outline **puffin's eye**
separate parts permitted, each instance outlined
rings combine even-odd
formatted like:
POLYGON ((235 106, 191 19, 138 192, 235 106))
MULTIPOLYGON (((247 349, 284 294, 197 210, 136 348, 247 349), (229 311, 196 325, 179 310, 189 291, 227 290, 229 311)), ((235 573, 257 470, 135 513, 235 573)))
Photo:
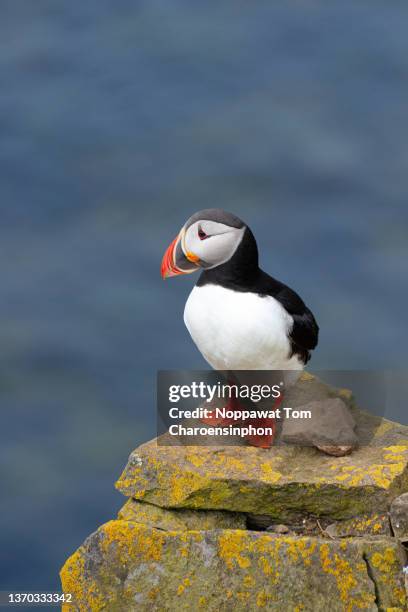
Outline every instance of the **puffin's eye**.
POLYGON ((199 240, 203 240, 209 237, 200 227, 198 230, 198 237, 201 239, 199 240))

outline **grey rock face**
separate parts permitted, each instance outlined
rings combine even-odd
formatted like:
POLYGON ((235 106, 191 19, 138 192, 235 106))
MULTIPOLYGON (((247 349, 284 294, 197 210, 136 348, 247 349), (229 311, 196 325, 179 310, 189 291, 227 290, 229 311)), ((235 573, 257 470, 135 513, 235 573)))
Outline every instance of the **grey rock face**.
POLYGON ((302 410, 310 412, 312 418, 293 419, 289 418, 285 420, 282 426, 281 438, 284 443, 306 446, 329 447, 356 447, 358 441, 355 432, 356 423, 352 415, 344 401, 338 397, 314 401, 308 403, 301 407, 302 410))
POLYGON ((395 536, 402 541, 408 542, 408 493, 404 493, 393 500, 390 509, 390 518, 393 531, 395 536))

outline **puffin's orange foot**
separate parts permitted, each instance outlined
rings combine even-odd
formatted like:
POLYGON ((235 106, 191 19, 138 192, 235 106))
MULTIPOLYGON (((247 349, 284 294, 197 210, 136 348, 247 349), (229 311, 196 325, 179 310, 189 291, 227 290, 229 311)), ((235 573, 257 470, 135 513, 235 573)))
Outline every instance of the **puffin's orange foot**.
POLYGON ((256 447, 268 449, 273 445, 273 442, 274 436, 270 435, 271 436, 258 436, 254 435, 252 436, 248 436, 245 438, 249 445, 256 447))
POLYGON ((209 417, 205 417, 198 419, 204 424, 213 426, 222 425, 228 425, 234 422, 235 421, 231 418, 216 417, 215 415, 215 411, 209 411, 208 413, 209 417))
POLYGON ((263 419, 254 419, 246 423, 251 425, 255 428, 271 429, 273 431, 270 433, 266 433, 263 435, 259 435, 255 434, 246 436, 245 438, 248 443, 249 444, 256 447, 269 449, 273 444, 274 439, 276 430, 276 426, 275 419, 265 418, 263 419))

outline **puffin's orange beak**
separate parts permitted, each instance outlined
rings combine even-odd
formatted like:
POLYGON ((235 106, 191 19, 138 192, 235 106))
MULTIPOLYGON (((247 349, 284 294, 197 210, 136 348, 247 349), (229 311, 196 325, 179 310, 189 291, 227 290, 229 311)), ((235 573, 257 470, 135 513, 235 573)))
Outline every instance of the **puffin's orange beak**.
POLYGON ((171 243, 164 253, 161 264, 161 275, 163 279, 183 273, 181 270, 179 270, 175 264, 174 256, 176 244, 180 240, 178 235, 171 243))
POLYGON ((174 239, 166 250, 162 259, 161 268, 161 275, 163 279, 178 275, 191 273, 197 270, 199 266, 199 258, 191 252, 185 254, 181 246, 181 242, 183 233, 183 229, 175 239, 174 239))

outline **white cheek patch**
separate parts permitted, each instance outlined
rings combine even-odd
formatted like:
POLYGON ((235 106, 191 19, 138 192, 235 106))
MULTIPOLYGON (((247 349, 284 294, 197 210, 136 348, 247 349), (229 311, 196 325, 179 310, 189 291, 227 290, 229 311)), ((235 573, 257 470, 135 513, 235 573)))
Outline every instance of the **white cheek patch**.
POLYGON ((203 255, 204 260, 213 267, 227 262, 233 255, 241 242, 243 231, 244 230, 235 228, 230 232, 223 234, 216 235, 209 239, 206 251, 203 255))
POLYGON ((185 234, 183 245, 186 253, 191 251, 207 264, 207 268, 215 267, 224 263, 232 257, 239 245, 246 228, 234 228, 221 223, 217 223, 212 221, 198 221, 188 228, 185 234), (209 237, 201 240, 198 234, 200 228, 209 237))

